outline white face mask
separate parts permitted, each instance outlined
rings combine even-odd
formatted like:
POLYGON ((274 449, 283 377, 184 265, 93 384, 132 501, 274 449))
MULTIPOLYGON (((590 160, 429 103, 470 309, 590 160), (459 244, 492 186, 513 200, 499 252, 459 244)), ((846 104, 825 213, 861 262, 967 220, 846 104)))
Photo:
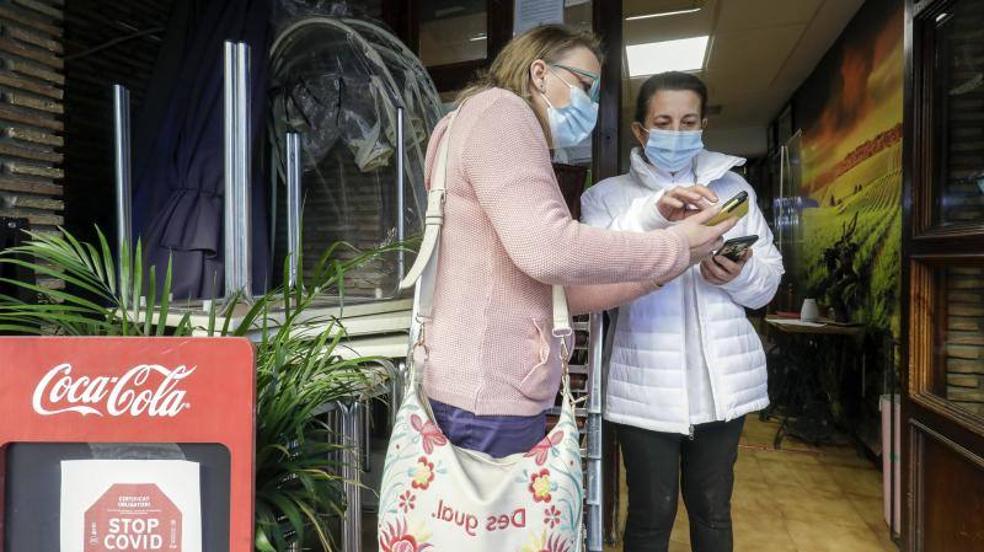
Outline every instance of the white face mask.
POLYGON ((652 129, 647 131, 649 136, 645 148, 645 154, 650 163, 671 173, 675 173, 687 167, 695 157, 703 149, 702 136, 702 130, 690 131, 679 131, 652 129))
MULTIPOLYGON (((554 107, 545 93, 541 92, 541 94, 548 105, 548 122, 553 140, 553 147, 558 148, 570 147, 579 144, 589 136, 596 125, 598 112, 598 104, 581 88, 570 84, 551 69, 555 76, 567 85, 570 91, 570 99, 568 105, 560 108, 554 107)), ((596 88, 598 80, 592 87, 593 92, 596 88)))

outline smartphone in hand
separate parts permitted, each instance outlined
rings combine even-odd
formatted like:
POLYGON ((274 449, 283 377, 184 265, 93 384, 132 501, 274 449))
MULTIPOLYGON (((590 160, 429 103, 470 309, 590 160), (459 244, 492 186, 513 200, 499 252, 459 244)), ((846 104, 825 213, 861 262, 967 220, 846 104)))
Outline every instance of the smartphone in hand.
POLYGON ((721 256, 727 258, 733 262, 739 262, 742 253, 756 243, 758 239, 758 235, 750 235, 731 239, 725 242, 722 246, 713 256, 721 256))
POLYGON ((710 226, 714 226, 730 218, 739 218, 748 213, 748 192, 742 191, 726 201, 718 214, 703 224, 710 226))

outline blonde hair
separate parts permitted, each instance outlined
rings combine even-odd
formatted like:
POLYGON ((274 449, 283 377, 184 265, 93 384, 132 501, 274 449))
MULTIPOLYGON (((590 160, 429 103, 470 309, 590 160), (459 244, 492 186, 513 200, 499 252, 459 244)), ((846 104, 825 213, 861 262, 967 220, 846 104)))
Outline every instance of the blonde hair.
POLYGON ((542 60, 548 64, 557 62, 569 51, 578 47, 585 47, 593 52, 601 62, 603 56, 599 39, 592 33, 561 25, 546 25, 534 28, 510 40, 497 56, 488 70, 483 72, 459 94, 456 101, 459 105, 469 98, 485 90, 492 88, 500 88, 508 90, 523 98, 532 106, 530 67, 535 60, 542 60))

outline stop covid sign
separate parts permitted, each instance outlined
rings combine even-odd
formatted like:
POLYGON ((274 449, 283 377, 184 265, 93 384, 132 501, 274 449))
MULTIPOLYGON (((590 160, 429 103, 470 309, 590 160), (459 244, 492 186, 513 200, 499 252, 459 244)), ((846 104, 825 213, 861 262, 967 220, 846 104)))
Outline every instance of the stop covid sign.
POLYGON ((154 484, 114 484, 85 512, 85 552, 146 552, 150 551, 181 552, 182 514, 173 502, 154 484))

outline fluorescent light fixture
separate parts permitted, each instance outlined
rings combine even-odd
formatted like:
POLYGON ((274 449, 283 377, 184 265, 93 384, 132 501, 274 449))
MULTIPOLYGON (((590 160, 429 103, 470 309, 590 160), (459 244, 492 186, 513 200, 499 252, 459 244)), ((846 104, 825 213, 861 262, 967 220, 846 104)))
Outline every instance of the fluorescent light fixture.
POLYGON ((624 21, 634 21, 654 18, 688 14, 698 12, 702 9, 698 7, 689 9, 653 13, 634 16, 626 17, 624 21))
POLYGON ((626 47, 626 52, 630 77, 649 75, 670 71, 695 71, 703 68, 709 37, 705 35, 691 38, 631 45, 626 47))

